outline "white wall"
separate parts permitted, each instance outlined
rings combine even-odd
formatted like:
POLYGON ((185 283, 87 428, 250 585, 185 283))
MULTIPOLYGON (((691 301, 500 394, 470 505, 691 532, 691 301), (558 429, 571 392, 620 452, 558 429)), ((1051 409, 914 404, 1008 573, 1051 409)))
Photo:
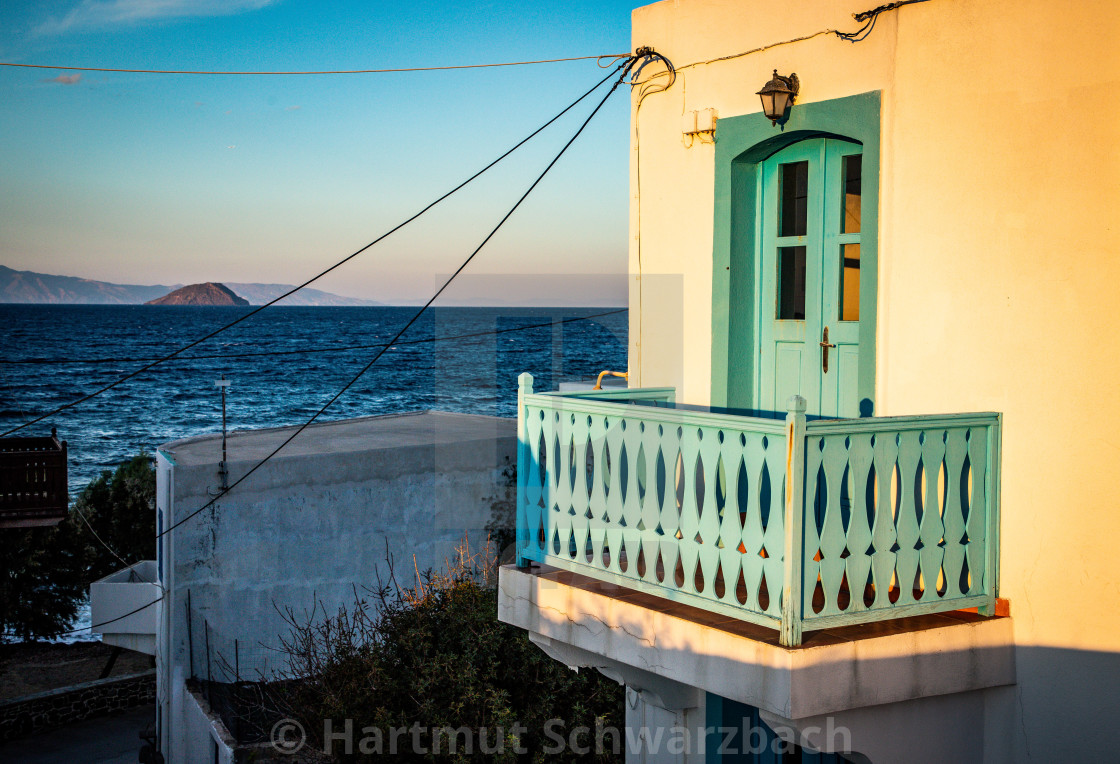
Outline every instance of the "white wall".
MULTIPOLYGON (((253 679, 285 668, 282 654, 272 651, 289 631, 281 614, 289 606, 301 618, 316 608, 315 621, 354 604, 354 592, 381 581, 390 582, 386 553, 394 559, 396 580, 405 587, 414 584, 417 571, 443 568, 465 538, 476 552, 482 549, 495 495, 499 493, 503 467, 515 462, 515 422, 484 417, 486 434, 472 440, 388 448, 375 436, 363 447, 362 420, 356 420, 350 435, 329 452, 281 456, 271 460, 222 500, 168 534, 163 545, 167 612, 159 640, 160 698, 167 720, 183 718, 184 710, 174 707, 179 685, 190 673, 189 644, 193 643, 194 677, 205 680, 207 624, 212 658, 210 670, 215 681, 232 681, 213 656, 220 651, 230 665, 234 663, 234 639, 239 641, 241 679, 253 679), (186 612, 188 592, 194 616, 188 632, 186 612)), ((157 498, 169 526, 207 503, 219 481, 216 461, 198 464, 195 458, 176 458, 174 449, 163 447, 157 454, 157 498)), ((237 450, 231 447, 230 483, 242 476, 257 459, 236 460, 237 450)), ((164 725, 168 764, 180 761, 175 752, 181 733, 164 725)))
MULTIPOLYGON (((640 115, 641 225, 632 201, 631 232, 641 236, 641 273, 680 273, 684 302, 679 310, 632 298, 631 366, 643 386, 684 381, 678 400, 704 404, 710 396, 714 155, 711 145, 682 146, 679 115, 689 109, 716 108, 722 118, 760 111, 756 92, 775 69, 801 77, 801 104, 877 90, 882 95, 879 217, 876 412, 888 415, 994 410, 1004 412, 1001 557, 1002 595, 1012 601, 1019 682, 1013 697, 988 703, 986 738, 992 760, 1054 762, 1076 752, 1084 759, 1113 757, 1112 709, 1120 706, 1120 620, 1114 547, 1120 534, 1120 396, 1113 394, 1120 376, 1120 353, 1113 352, 1120 276, 1120 61, 1120 5, 1104 0, 932 0, 883 14, 868 40, 853 45, 826 34, 718 63, 689 65, 834 28, 855 30, 851 14, 875 5, 857 0, 810 0, 776 8, 773 3, 673 0, 635 10, 633 43, 653 46, 681 68, 676 86, 643 102, 640 115), (652 338, 680 336, 682 365, 637 346, 636 321, 647 349, 652 338)), ((631 274, 638 275, 637 242, 631 241, 631 274)))
POLYGON ((181 714, 177 728, 181 734, 175 736, 171 755, 164 751, 166 761, 184 762, 188 764, 233 764, 234 758, 232 742, 220 721, 213 716, 205 702, 195 694, 187 690, 185 686, 179 685, 178 693, 180 702, 176 704, 181 714))

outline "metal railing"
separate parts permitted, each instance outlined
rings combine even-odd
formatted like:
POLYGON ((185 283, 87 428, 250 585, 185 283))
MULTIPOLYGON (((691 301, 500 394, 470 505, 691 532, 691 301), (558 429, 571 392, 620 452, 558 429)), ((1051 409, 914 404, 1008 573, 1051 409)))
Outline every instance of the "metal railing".
POLYGON ((795 396, 785 417, 752 416, 678 406, 669 388, 533 394, 531 374, 519 377, 518 563, 539 562, 780 630, 782 645, 800 645, 802 631, 974 607, 984 614, 993 614, 998 584, 1000 414, 990 413, 806 421, 804 400, 795 396))

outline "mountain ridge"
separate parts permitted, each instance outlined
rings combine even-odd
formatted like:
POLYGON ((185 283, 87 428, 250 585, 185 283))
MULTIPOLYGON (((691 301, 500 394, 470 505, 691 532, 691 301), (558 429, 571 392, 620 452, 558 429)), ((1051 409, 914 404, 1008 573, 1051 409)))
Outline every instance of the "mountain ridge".
MULTIPOLYGON (((29 304, 143 304, 167 295, 184 286, 183 284, 167 285, 142 285, 120 284, 76 277, 19 271, 0 264, 0 303, 29 304)), ((305 287, 278 304, 288 306, 374 306, 383 304, 375 301, 348 297, 305 287)), ((263 304, 296 287, 292 285, 221 282, 235 293, 254 305, 263 304)))

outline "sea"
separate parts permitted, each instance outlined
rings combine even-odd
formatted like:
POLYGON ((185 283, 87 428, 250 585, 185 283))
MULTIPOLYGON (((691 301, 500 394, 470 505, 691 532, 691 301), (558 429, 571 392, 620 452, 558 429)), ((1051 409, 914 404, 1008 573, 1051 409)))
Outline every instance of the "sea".
MULTIPOLYGON (((518 374, 530 371, 536 391, 556 389, 559 383, 592 380, 602 369, 626 370, 627 312, 619 308, 438 307, 429 309, 363 374, 361 369, 416 315, 417 307, 271 307, 200 344, 89 399, 22 429, 17 436, 47 436, 53 428, 68 445, 71 502, 91 479, 140 452, 152 453, 160 445, 180 438, 222 431, 225 389, 225 425, 229 431, 303 424, 345 387, 350 386, 317 421, 435 409, 515 418, 518 374)), ((248 313, 253 308, 123 305, 0 305, 0 433, 81 399, 248 313)), ((89 625, 87 607, 76 626, 89 625)), ((64 639, 90 639, 88 632, 64 639)))

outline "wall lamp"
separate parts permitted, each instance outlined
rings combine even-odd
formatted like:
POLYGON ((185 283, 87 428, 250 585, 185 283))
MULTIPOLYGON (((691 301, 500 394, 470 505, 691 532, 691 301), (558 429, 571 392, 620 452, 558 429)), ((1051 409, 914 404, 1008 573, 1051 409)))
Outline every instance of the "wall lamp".
POLYGON ((794 101, 799 91, 799 81, 795 72, 788 77, 780 76, 775 68, 773 78, 757 93, 761 98, 764 115, 775 125, 781 120, 794 101))

